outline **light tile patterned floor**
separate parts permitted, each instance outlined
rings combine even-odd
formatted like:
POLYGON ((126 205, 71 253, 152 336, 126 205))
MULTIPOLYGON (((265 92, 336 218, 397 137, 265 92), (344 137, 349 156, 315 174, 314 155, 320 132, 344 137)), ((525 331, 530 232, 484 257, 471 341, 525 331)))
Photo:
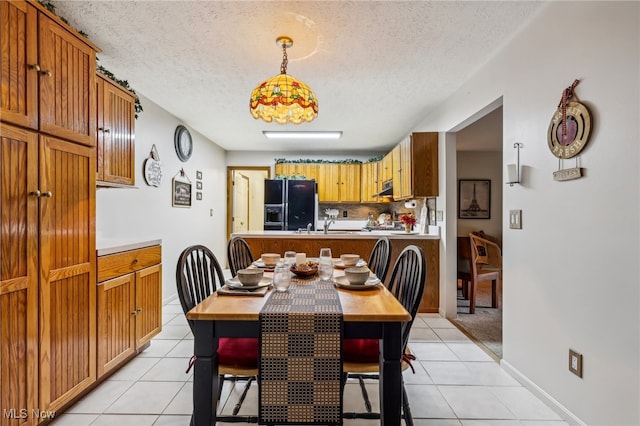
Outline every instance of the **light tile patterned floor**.
MULTIPOLYGON (((500 368, 499 364, 448 321, 436 314, 420 314, 413 326, 410 346, 417 359, 414 363, 416 373, 405 371, 405 383, 416 426, 525 426, 551 426, 568 425, 562 418, 500 368)), ((193 338, 178 301, 163 306, 163 331, 152 341, 151 346, 51 423, 56 426, 116 425, 121 426, 188 426, 192 407, 192 373, 184 374, 193 348, 193 338)), ((349 382, 345 388, 344 411, 365 411, 358 384, 349 382)), ((243 388, 225 384, 223 412, 230 413, 243 388)), ((240 414, 257 414, 257 386, 252 386, 240 414)), ((378 389, 373 381, 368 388, 374 411, 378 409, 378 389)), ((376 425, 379 421, 365 420, 345 420, 345 425, 376 425)))

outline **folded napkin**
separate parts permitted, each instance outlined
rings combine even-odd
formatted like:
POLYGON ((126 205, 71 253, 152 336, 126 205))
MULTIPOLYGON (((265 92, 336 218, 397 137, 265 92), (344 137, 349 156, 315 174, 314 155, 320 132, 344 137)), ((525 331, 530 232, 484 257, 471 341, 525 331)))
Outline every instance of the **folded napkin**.
POLYGON ((220 295, 246 296, 252 296, 261 297, 265 295, 269 290, 270 286, 266 286, 259 288, 255 290, 244 290, 231 287, 225 284, 224 286, 217 290, 217 294, 220 295))

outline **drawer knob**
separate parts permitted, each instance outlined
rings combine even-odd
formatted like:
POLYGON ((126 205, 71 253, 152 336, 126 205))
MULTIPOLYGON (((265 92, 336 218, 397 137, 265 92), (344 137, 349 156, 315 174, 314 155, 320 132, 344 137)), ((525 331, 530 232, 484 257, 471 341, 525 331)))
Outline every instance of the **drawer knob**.
POLYGON ((131 315, 136 316, 137 314, 137 310, 133 310, 131 313, 131 315))
POLYGON ((137 259, 136 257, 133 261, 134 264, 138 263, 139 261, 138 257, 137 259))

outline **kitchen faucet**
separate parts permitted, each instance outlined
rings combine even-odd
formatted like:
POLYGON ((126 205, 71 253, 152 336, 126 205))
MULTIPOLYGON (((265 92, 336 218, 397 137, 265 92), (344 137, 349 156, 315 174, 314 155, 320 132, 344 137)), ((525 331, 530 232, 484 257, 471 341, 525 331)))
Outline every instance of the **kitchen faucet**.
POLYGON ((334 223, 338 214, 338 210, 334 209, 326 209, 325 212, 325 217, 323 226, 324 232, 324 234, 328 234, 328 230, 330 225, 334 223))

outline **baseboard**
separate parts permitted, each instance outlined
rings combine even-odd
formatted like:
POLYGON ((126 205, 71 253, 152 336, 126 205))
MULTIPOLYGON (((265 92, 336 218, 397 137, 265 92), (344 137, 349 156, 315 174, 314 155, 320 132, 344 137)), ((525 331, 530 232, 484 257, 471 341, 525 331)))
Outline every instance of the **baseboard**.
POLYGON ((524 387, 533 393, 537 397, 546 403, 566 421, 571 425, 582 426, 586 426, 586 424, 554 398, 547 393, 514 367, 503 359, 500 362, 501 367, 524 387))
POLYGON ((168 304, 173 301, 177 299, 178 296, 177 293, 170 296, 165 299, 162 300, 162 304, 163 306, 168 304))

